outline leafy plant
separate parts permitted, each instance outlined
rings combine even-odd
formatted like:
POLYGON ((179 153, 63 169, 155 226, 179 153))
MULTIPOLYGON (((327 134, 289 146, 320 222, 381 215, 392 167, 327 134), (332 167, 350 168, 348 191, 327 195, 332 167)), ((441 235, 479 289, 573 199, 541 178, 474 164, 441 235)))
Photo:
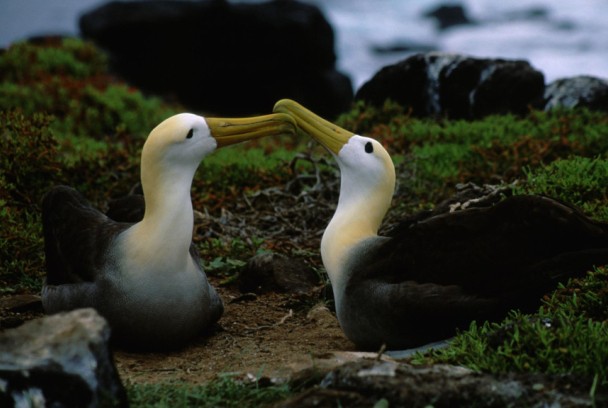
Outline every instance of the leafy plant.
POLYGON ((526 177, 525 183, 521 183, 513 189, 516 194, 541 194, 553 197, 578 206, 586 213, 599 219, 608 220, 608 211, 606 204, 608 197, 608 160, 599 158, 591 158, 575 156, 568 159, 557 160, 547 165, 534 168, 527 167, 523 170, 526 177))

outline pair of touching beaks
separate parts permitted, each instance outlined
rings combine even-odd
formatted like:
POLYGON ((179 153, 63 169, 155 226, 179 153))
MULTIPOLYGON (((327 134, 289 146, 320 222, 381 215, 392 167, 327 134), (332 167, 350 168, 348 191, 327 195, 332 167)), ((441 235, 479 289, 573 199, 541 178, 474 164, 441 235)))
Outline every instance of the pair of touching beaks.
POLYGON ((245 141, 263 137, 299 133, 307 134, 315 139, 331 152, 337 155, 343 147, 354 134, 320 117, 291 99, 282 99, 275 104, 273 114, 248 118, 225 119, 221 118, 205 118, 213 136, 216 140, 218 148, 245 141))

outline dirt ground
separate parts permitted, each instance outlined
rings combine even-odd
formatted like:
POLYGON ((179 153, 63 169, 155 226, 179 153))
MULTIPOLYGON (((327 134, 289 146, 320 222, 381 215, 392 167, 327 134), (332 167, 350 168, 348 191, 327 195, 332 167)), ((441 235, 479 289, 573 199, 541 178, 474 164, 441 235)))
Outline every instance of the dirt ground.
POLYGON ((241 294, 238 290, 230 288, 218 288, 225 303, 225 311, 216 328, 210 333, 200 337, 184 349, 175 352, 142 354, 115 350, 116 364, 124 382, 151 383, 177 380, 195 384, 209 380, 220 374, 230 373, 247 374, 272 378, 286 378, 296 366, 306 365, 314 356, 335 350, 354 350, 354 345, 345 338, 334 316, 322 303, 312 304, 310 299, 288 294, 268 293, 255 296, 241 294))
MULTIPOLYGON (((291 373, 312 365, 315 358, 331 351, 345 351, 354 350, 354 345, 345 338, 334 315, 314 294, 300 295, 272 292, 256 295, 250 293, 244 294, 234 287, 218 287, 225 304, 225 312, 219 322, 210 332, 200 336, 184 348, 176 351, 157 353, 139 353, 114 349, 115 362, 124 383, 152 383, 181 381, 193 384, 202 383, 224 374, 252 375, 258 377, 285 379, 290 377, 291 373)), ((0 331, 43 316, 41 306, 34 295, 0 297, 0 331)))

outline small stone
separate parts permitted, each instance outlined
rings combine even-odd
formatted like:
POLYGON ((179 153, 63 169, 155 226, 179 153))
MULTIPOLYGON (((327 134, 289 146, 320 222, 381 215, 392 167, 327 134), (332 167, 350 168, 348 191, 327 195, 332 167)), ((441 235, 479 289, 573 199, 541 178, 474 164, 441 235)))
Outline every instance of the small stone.
POLYGON ((272 253, 263 253, 251 258, 239 275, 238 281, 241 292, 249 292, 262 293, 275 290, 282 292, 287 292, 299 294, 306 294, 312 291, 318 283, 318 278, 314 270, 307 265, 301 260, 289 258, 283 255, 272 253))
POLYGON ((540 391, 544 389, 545 388, 543 384, 539 383, 536 383, 532 385, 532 389, 536 391, 540 391))
POLYGON ((311 308, 311 309, 306 316, 308 320, 312 321, 318 326, 324 328, 334 327, 338 327, 339 324, 335 316, 324 303, 320 303, 311 308))

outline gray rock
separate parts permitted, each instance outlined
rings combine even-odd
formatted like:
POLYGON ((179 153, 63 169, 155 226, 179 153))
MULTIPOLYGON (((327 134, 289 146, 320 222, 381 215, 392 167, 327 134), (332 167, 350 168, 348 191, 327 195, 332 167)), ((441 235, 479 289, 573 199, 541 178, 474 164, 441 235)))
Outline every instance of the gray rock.
POLYGON ((608 81, 603 79, 589 76, 576 76, 556 80, 547 85, 544 93, 545 103, 545 110, 549 110, 560 107, 572 108, 577 107, 585 107, 594 110, 608 112, 608 81))
POLYGON ((355 98, 380 107, 388 98, 410 109, 414 116, 445 116, 453 118, 473 119, 492 114, 503 114, 507 113, 526 114, 530 107, 542 106, 544 87, 544 75, 524 60, 486 59, 475 58, 457 54, 432 52, 417 54, 395 64, 384 67, 357 91, 355 98))
MULTIPOLYGON (((462 367, 446 365, 422 366, 414 366, 393 361, 361 360, 342 365, 328 374, 318 387, 312 388, 297 396, 277 405, 283 407, 307 407, 356 406, 441 407, 471 406, 480 407, 588 407, 595 406, 589 394, 591 382, 572 376, 547 376, 535 374, 512 374, 501 376, 479 373, 462 367)), ((604 393, 600 395, 595 394, 595 403, 599 406, 608 402, 608 396, 604 393)))
POLYGON ((67 313, 63 313, 28 322, 19 327, 0 334, 0 406, 69 407, 128 406, 126 392, 117 373, 108 344, 110 330, 105 320, 92 309, 81 309, 67 313))

